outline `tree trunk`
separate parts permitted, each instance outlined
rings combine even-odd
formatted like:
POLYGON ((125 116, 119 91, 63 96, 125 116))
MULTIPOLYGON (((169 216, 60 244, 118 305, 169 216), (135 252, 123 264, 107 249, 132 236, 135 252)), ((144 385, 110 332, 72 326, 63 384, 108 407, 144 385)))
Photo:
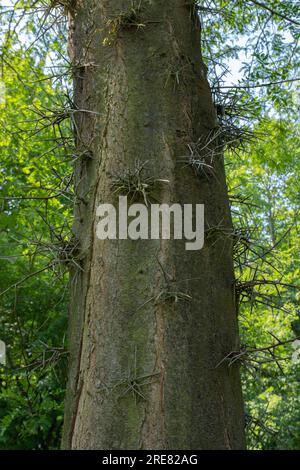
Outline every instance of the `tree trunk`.
POLYGON ((100 203, 117 203, 116 180, 142 166, 141 178, 164 179, 170 182, 156 185, 155 201, 160 203, 205 204, 205 220, 209 235, 216 226, 230 229, 231 225, 223 159, 219 152, 212 151, 217 121, 200 49, 200 25, 191 2, 183 0, 148 0, 134 2, 127 0, 78 0, 70 13, 70 52, 75 71, 76 136, 77 156, 75 173, 76 201, 74 233, 80 244, 80 268, 71 272, 70 339, 70 371, 66 402, 63 447, 74 449, 238 449, 244 448, 244 418, 238 365, 217 364, 229 353, 239 347, 234 291, 232 244, 229 236, 208 236, 201 251, 186 251, 185 240, 99 240, 96 236, 96 210, 100 203), (197 154, 201 161, 197 171, 183 160, 197 154))

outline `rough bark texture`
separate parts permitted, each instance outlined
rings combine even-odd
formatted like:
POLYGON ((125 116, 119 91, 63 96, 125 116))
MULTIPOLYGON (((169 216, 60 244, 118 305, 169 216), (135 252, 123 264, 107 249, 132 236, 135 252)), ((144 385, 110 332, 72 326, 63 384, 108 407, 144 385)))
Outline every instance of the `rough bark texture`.
POLYGON ((116 202, 111 180, 134 166, 137 159, 147 163, 146 175, 170 180, 158 188, 156 198, 159 202, 200 203, 205 204, 207 226, 231 226, 223 160, 220 156, 213 160, 214 172, 209 175, 197 175, 194 169, 182 163, 182 156, 188 155, 188 145, 206 136, 217 126, 215 113, 200 51, 200 27, 192 9, 185 0, 146 0, 134 3, 129 0, 78 0, 70 13, 70 50, 75 72, 75 99, 78 109, 76 126, 78 158, 76 166, 76 188, 77 196, 74 231, 81 244, 82 269, 71 272, 72 296, 70 311, 70 373, 66 404, 63 447, 74 449, 239 449, 244 447, 243 410, 239 372, 235 365, 229 369, 225 363, 216 368, 221 359, 239 346, 234 294, 234 282, 231 241, 227 239, 207 240, 202 251, 186 251, 184 241, 152 240, 127 240, 101 241, 96 238, 96 208, 101 203, 116 202), (178 292, 168 300, 162 293, 178 292), (191 301, 184 299, 181 294, 189 294, 191 301))

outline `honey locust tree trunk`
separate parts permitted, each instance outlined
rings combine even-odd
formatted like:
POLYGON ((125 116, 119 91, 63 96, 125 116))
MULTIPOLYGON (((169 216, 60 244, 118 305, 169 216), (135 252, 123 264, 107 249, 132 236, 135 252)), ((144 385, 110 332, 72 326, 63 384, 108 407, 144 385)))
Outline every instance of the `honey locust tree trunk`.
POLYGON ((77 157, 75 172, 76 203, 74 232, 80 247, 76 268, 71 273, 70 338, 70 365, 66 404, 63 447, 75 449, 239 449, 244 447, 243 409, 239 371, 236 365, 229 368, 225 362, 216 367, 226 355, 239 347, 234 291, 231 237, 222 236, 231 226, 223 160, 219 152, 213 151, 217 122, 200 50, 200 26, 192 6, 183 0, 76 0, 70 12, 70 52, 75 74, 76 134, 77 157), (218 237, 208 236, 201 251, 186 251, 184 240, 99 240, 96 236, 96 210, 100 203, 118 203, 118 195, 127 193, 126 182, 138 168, 141 185, 148 181, 154 194, 147 194, 147 202, 205 204, 207 235, 214 233, 213 227, 222 227, 218 237), (198 160, 198 172, 193 161, 198 160), (160 184, 157 179, 169 180, 160 184))

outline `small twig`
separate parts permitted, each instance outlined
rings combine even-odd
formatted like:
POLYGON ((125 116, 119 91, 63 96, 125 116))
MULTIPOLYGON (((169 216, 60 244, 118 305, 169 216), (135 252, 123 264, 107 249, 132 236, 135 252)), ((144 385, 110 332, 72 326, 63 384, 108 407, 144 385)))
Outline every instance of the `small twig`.
POLYGON ((16 288, 32 277, 41 273, 52 267, 53 263, 52 262, 47 265, 39 270, 32 273, 31 273, 23 278, 19 281, 12 285, 6 289, 4 291, 0 292, 0 296, 4 295, 6 293, 13 288, 16 288))

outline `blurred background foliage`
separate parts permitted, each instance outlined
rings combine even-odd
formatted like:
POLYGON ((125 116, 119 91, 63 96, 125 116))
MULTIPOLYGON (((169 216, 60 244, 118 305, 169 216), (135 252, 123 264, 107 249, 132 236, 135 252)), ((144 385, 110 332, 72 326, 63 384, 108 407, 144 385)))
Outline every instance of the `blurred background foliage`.
MULTIPOLYGON (((298 1, 204 0, 190 3, 201 19, 203 32, 202 47, 220 125, 229 135, 225 141, 225 158, 234 229, 232 233, 223 233, 221 226, 214 230, 218 236, 230 236, 234 240, 237 287, 242 348, 225 358, 230 368, 237 360, 241 365, 245 403, 245 423, 249 449, 297 449, 300 445, 300 399, 298 345, 293 341, 300 335, 299 300, 299 202, 300 194, 299 171, 299 40, 300 10, 298 1)), ((73 207, 76 192, 72 180, 72 163, 76 158, 72 136, 75 106, 72 102, 71 74, 73 65, 67 59, 65 2, 35 1, 24 0, 0 5, 1 51, 0 130, 0 339, 7 344, 7 364, 0 369, 0 449, 59 449, 63 412, 63 403, 67 363, 68 269, 73 249, 71 232, 73 207)))

